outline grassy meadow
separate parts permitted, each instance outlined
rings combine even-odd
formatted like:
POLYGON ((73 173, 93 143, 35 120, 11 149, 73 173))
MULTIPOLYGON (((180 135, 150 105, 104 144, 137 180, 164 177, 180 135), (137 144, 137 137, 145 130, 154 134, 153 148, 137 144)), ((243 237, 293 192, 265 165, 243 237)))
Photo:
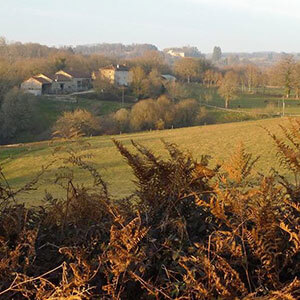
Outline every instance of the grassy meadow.
MULTIPOLYGON (((278 115, 282 114, 282 104, 283 102, 282 97, 284 94, 283 88, 271 88, 269 87, 264 89, 260 88, 256 89, 255 92, 250 93, 246 91, 242 92, 241 89, 237 96, 234 100, 230 101, 229 108, 233 109, 240 110, 250 113, 257 114, 265 113, 266 114, 278 115)), ((191 84, 188 89, 190 97, 197 99, 203 104, 207 104, 213 106, 224 107, 224 100, 219 95, 216 88, 207 88, 197 84, 191 84)), ((285 99, 285 114, 300 115, 300 99, 295 99, 293 93, 290 99, 285 99)))
MULTIPOLYGON (((108 101, 96 99, 89 99, 81 97, 71 98, 72 101, 68 100, 62 101, 61 99, 53 97, 42 96, 37 98, 36 114, 38 115, 39 121, 39 125, 45 132, 45 134, 49 136, 49 132, 57 119, 61 116, 63 112, 68 111, 73 111, 78 108, 83 109, 90 111, 99 116, 106 115, 116 111, 123 107, 130 107, 132 103, 123 103, 116 101, 108 101)), ((16 142, 27 142, 41 140, 45 140, 43 132, 39 137, 29 132, 20 134, 16 139, 16 142)))
MULTIPOLYGON (((226 160, 233 153, 239 143, 243 142, 247 150, 260 158, 256 168, 260 172, 266 173, 273 167, 280 169, 276 156, 276 149, 271 139, 262 127, 268 128, 271 132, 281 135, 279 124, 288 124, 288 120, 284 118, 271 119, 194 127, 160 131, 144 132, 114 136, 104 136, 84 139, 90 146, 86 149, 80 149, 76 146, 70 146, 78 150, 78 154, 92 154, 91 158, 87 159, 101 174, 108 183, 109 190, 114 197, 128 196, 134 189, 132 173, 113 144, 111 138, 115 138, 131 148, 130 143, 131 139, 151 149, 158 155, 166 156, 161 139, 178 144, 180 149, 189 151, 197 158, 204 154, 208 154, 212 156, 211 165, 226 160)), ((56 160, 46 173, 41 177, 36 190, 18 196, 29 205, 38 205, 43 197, 46 190, 56 197, 63 196, 65 192, 59 185, 54 184, 56 173, 60 172, 63 165, 61 158, 66 157, 66 152, 62 151, 53 155, 53 149, 63 145, 62 143, 40 142, 39 143, 25 144, 14 147, 0 147, 0 165, 10 185, 15 188, 21 187, 34 177, 45 166, 56 160)), ((80 184, 92 185, 92 181, 86 172, 75 168, 75 183, 80 184)))

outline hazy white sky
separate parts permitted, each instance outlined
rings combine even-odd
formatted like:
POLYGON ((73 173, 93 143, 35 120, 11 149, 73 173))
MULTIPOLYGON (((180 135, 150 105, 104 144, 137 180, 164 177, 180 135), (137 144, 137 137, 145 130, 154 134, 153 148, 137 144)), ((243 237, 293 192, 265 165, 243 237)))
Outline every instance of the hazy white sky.
POLYGON ((217 5, 224 5, 224 7, 231 7, 232 9, 246 11, 250 13, 261 13, 275 15, 284 16, 288 17, 299 18, 299 14, 300 4, 299 0, 186 0, 198 4, 202 4, 207 5, 207 4, 219 6, 217 5))
POLYGON ((219 45, 224 52, 235 51, 258 51, 269 50, 291 52, 300 52, 300 0, 84 0, 0 0, 0 36, 4 36, 9 40, 27 42, 31 41, 51 45, 72 45, 90 43, 115 42, 129 43, 152 43, 161 48, 175 46, 191 45, 196 46, 203 52, 211 52, 214 45, 219 45))

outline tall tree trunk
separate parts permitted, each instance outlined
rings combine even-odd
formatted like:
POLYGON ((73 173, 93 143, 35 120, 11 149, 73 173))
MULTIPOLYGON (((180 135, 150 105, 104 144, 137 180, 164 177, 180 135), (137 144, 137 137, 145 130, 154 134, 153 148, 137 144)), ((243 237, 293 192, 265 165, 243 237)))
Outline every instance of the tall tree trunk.
POLYGON ((286 98, 289 98, 290 96, 291 91, 290 88, 286 88, 286 98))
POLYGON ((225 108, 227 109, 229 105, 229 99, 225 99, 225 108))

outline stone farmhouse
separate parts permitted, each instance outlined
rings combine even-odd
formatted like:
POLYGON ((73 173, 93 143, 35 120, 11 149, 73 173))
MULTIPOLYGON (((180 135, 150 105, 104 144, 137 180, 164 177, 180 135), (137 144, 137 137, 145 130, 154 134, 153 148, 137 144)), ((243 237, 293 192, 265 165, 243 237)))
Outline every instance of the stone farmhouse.
POLYGON ((26 92, 31 93, 37 96, 45 94, 67 94, 69 93, 85 91, 91 88, 91 77, 88 75, 79 73, 60 70, 53 75, 40 74, 33 76, 21 84, 21 89, 26 92))
POLYGON ((131 81, 131 76, 129 68, 127 66, 118 64, 116 65, 111 65, 101 68, 100 68, 98 72, 93 72, 92 77, 94 81, 97 77, 109 79, 108 80, 113 84, 119 86, 129 86, 129 85, 131 81))
POLYGON ((28 80, 24 81, 21 85, 21 89, 25 92, 27 92, 33 94, 37 96, 44 94, 50 94, 52 91, 52 79, 51 79, 47 76, 42 74, 38 74, 40 75, 30 77, 28 80))

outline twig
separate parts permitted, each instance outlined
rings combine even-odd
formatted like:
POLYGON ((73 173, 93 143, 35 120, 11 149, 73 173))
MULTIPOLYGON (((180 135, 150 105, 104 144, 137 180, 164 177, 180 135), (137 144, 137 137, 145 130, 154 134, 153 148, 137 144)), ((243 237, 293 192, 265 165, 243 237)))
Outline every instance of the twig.
POLYGON ((168 299, 172 300, 172 298, 170 297, 164 292, 160 289, 159 289, 145 281, 139 276, 134 273, 135 272, 130 272, 131 275, 137 280, 151 293, 155 294, 153 290, 154 290, 159 293, 163 295, 166 299, 168 299))
POLYGON ((47 275, 52 273, 63 267, 65 264, 66 263, 62 263, 62 264, 55 268, 43 274, 33 278, 31 278, 20 283, 13 285, 13 284, 15 281, 15 279, 11 286, 5 290, 1 292, 0 291, 0 296, 6 293, 11 290, 13 290, 18 287, 24 284, 41 279, 42 278, 47 275))

